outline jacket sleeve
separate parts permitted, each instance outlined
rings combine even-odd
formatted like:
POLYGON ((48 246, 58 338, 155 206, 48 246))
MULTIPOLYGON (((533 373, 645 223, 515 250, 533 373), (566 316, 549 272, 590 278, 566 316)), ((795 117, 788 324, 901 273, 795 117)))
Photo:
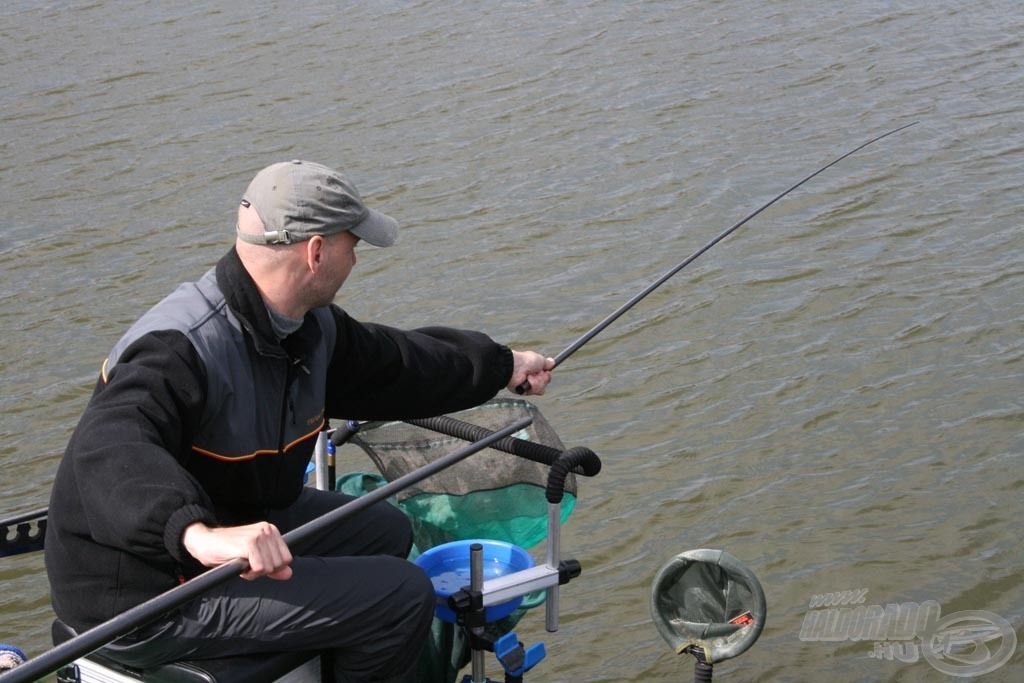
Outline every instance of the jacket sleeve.
POLYGON ((332 307, 338 331, 334 354, 328 373, 328 414, 333 417, 352 419, 408 419, 435 416, 476 406, 490 399, 509 382, 513 367, 512 351, 482 333, 443 327, 431 327, 408 331, 381 325, 359 323, 338 308, 332 307))
POLYGON ((97 542, 145 557, 160 558, 169 554, 181 562, 189 558, 180 541, 185 526, 197 521, 214 522, 211 501, 181 463, 190 453, 191 438, 197 428, 205 391, 205 371, 191 344, 179 331, 150 332, 127 348, 105 379, 101 379, 71 439, 65 456, 78 499, 91 501, 84 509, 86 530, 97 542))

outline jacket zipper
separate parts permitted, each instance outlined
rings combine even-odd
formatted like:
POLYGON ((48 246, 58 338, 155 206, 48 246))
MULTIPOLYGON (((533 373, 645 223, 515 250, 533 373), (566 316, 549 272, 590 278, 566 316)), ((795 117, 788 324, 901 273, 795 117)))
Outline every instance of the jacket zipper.
POLYGON ((293 362, 289 361, 287 365, 286 373, 281 400, 280 418, 279 425, 278 452, 279 455, 283 454, 287 420, 289 411, 289 405, 291 402, 290 391, 293 375, 293 362))
POLYGON ((291 388, 296 376, 296 369, 300 369, 310 375, 310 372, 302 362, 302 358, 295 358, 288 361, 282 397, 279 427, 278 454, 283 454, 285 443, 285 435, 289 414, 291 414, 292 421, 292 425, 295 426, 295 416, 294 401, 291 395, 291 388))

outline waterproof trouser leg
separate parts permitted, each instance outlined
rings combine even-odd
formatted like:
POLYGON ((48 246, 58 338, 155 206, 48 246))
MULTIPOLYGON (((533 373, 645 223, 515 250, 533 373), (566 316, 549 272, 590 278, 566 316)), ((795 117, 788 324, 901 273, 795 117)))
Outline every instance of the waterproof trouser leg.
MULTIPOLYGON (((411 529, 402 511, 383 502, 343 522, 324 536, 293 550, 293 577, 285 582, 264 577, 250 582, 237 577, 207 592, 172 615, 103 649, 106 654, 129 665, 143 667, 170 661, 278 651, 333 649, 337 677, 343 681, 371 681, 412 680, 420 650, 430 630, 435 597, 430 580, 419 567, 405 560, 411 545, 411 529)), ((343 495, 307 489, 292 508, 272 514, 269 520, 285 532, 352 499, 343 495)))

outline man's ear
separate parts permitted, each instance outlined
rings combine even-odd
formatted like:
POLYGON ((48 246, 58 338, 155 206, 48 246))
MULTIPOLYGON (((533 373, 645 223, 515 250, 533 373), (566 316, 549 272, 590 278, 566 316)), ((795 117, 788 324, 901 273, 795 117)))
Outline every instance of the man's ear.
POLYGON ((325 244, 323 236, 315 235, 306 241, 306 251, 307 265, 312 273, 316 274, 323 265, 325 244))

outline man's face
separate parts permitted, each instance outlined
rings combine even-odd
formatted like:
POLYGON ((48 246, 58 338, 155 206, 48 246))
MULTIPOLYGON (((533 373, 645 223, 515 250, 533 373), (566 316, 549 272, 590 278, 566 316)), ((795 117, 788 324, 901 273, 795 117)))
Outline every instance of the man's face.
POLYGON ((314 306, 324 306, 332 303, 357 262, 355 247, 360 239, 348 231, 344 231, 324 237, 324 254, 323 267, 318 275, 317 281, 314 286, 315 291, 314 306))

